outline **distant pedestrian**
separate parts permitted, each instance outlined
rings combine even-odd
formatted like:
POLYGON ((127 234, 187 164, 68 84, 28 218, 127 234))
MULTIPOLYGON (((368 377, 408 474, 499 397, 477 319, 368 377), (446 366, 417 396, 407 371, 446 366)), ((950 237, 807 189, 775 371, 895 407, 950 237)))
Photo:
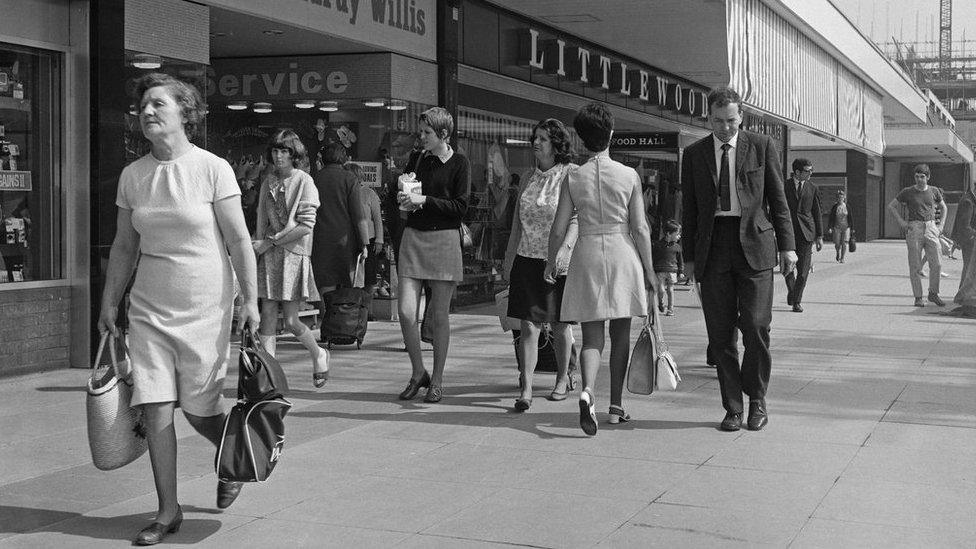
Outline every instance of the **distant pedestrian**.
POLYGON ((936 217, 936 209, 940 208, 943 212, 947 211, 942 190, 929 184, 931 174, 928 164, 917 164, 914 171, 915 185, 904 189, 888 203, 888 209, 906 233, 909 274, 916 307, 924 307, 921 269, 923 252, 929 265, 929 275, 928 300, 940 307, 946 305, 939 295, 941 277, 940 236, 946 216, 936 217), (898 206, 900 202, 907 210, 907 220, 903 218, 898 206))
POLYGON ((384 248, 384 230, 380 198, 375 190, 364 182, 362 167, 355 163, 349 163, 345 166, 354 175, 361 186, 361 195, 364 214, 367 220, 368 233, 370 253, 366 259, 364 269, 364 288, 368 295, 373 295, 377 283, 378 267, 384 248))
MULTIPOLYGON (((178 404, 190 425, 216 446, 220 443, 224 420, 221 404, 233 314, 235 272, 244 298, 239 313, 239 325, 259 323, 255 259, 242 210, 239 187, 232 167, 227 162, 189 142, 204 120, 205 104, 195 87, 166 74, 154 73, 139 78, 135 87, 141 130, 150 143, 151 152, 125 167, 120 177, 116 202, 118 207, 117 228, 110 254, 97 329, 121 337, 117 324, 117 307, 139 257, 139 266, 130 294, 128 337, 133 391, 131 405, 142 408, 158 504, 154 522, 137 534, 135 545, 155 545, 180 528, 184 516, 177 495, 177 441, 173 414, 178 404)), ((217 507, 226 508, 237 498, 243 483, 217 482, 217 507)))
POLYGON ((533 376, 538 360, 538 342, 544 323, 550 323, 557 365, 556 384, 549 396, 550 400, 563 400, 567 398, 569 382, 569 366, 573 342, 571 325, 560 321, 560 311, 566 279, 565 275, 577 236, 577 226, 574 219, 556 256, 555 276, 551 281, 545 278, 550 233, 563 186, 570 171, 578 166, 571 164, 571 137, 563 124, 554 118, 541 121, 533 128, 531 141, 535 157, 536 167, 522 185, 512 205, 513 219, 503 266, 503 274, 510 284, 507 316, 521 321, 519 342, 522 360, 521 394, 514 404, 517 411, 525 411, 531 406, 533 393, 533 376))
POLYGON ((835 249, 835 262, 844 263, 847 250, 852 231, 853 222, 853 217, 846 202, 846 192, 843 190, 838 190, 836 194, 836 201, 830 211, 827 230, 830 234, 834 243, 835 249))
POLYGON ((581 429, 589 436, 597 433, 594 390, 604 347, 606 325, 609 320, 610 344, 610 424, 625 422, 631 419, 622 406, 622 394, 630 349, 631 318, 647 316, 647 293, 657 290, 652 261, 650 235, 644 208, 640 178, 634 169, 611 159, 608 149, 614 126, 614 119, 608 108, 600 103, 591 103, 578 110, 573 125, 589 156, 584 164, 570 172, 561 193, 548 243, 548 275, 551 281, 560 273, 557 259, 566 241, 574 211, 578 212, 578 238, 570 263, 561 306, 561 321, 580 322, 582 330, 582 350, 581 355, 583 386, 579 403, 581 429))
POLYGON ((313 178, 321 201, 316 214, 317 221, 313 230, 312 261, 313 273, 321 295, 340 287, 351 287, 357 257, 360 253, 367 258, 369 254, 368 221, 362 206, 361 187, 353 174, 343 168, 348 158, 346 149, 340 142, 332 142, 323 147, 322 158, 324 166, 313 178))
POLYGON ((958 292, 954 298, 954 302, 960 306, 952 312, 972 318, 976 317, 976 257, 976 203, 976 186, 971 180, 959 203, 953 229, 953 238, 956 244, 961 247, 963 258, 963 271, 958 292))
POLYGON ((767 424, 768 418, 765 398, 771 370, 770 338, 773 292, 773 270, 779 250, 781 272, 787 273, 795 267, 797 260, 791 217, 779 165, 779 153, 769 136, 738 130, 742 120, 742 99, 735 90, 726 87, 712 90, 708 95, 709 121, 714 133, 685 149, 682 168, 683 255, 687 272, 701 282, 701 295, 710 349, 718 362, 718 376, 725 416, 720 425, 721 430, 738 431, 742 426, 743 392, 749 396, 747 428, 760 431, 767 424), (745 351, 740 368, 736 331, 741 331, 745 351))
POLYGON ((318 346, 314 333, 299 320, 299 310, 305 302, 320 300, 311 265, 312 242, 319 197, 312 177, 304 170, 308 168, 308 155, 305 147, 292 130, 280 130, 271 138, 266 155, 272 167, 261 183, 258 200, 257 223, 253 247, 258 259, 258 295, 262 299, 259 338, 269 354, 276 355, 276 338, 279 309, 284 326, 310 353, 313 366, 312 380, 315 387, 322 387, 328 378, 329 352, 318 346))
POLYGON ((795 249, 798 259, 795 269, 785 274, 785 278, 788 289, 787 301, 792 307, 793 312, 804 312, 801 303, 809 273, 812 271, 812 250, 814 246, 818 252, 822 249, 823 241, 822 214, 818 188, 810 181, 813 171, 813 167, 810 161, 804 158, 796 158, 792 164, 793 171, 790 179, 785 182, 785 192, 792 220, 795 243, 795 249))
POLYGON ((681 226, 677 221, 669 220, 663 224, 663 235, 661 239, 653 242, 652 252, 654 269, 658 281, 656 297, 658 309, 667 316, 673 316, 674 294, 674 286, 677 281, 677 277, 683 273, 684 264, 681 252, 680 238, 681 226), (665 298, 667 303, 665 308, 665 298))
POLYGON ((416 180, 421 182, 421 193, 401 191, 398 195, 399 207, 408 212, 400 246, 398 263, 399 287, 398 302, 400 326, 412 367, 412 376, 399 398, 405 400, 413 399, 421 388, 428 388, 424 402, 439 403, 443 397, 442 378, 450 342, 449 306, 455 287, 463 278, 463 271, 460 228, 467 209, 470 193, 470 164, 465 156, 455 151, 448 143, 454 130, 453 116, 445 108, 435 107, 423 112, 419 117, 420 137, 425 151, 416 170, 416 180), (431 296, 427 305, 433 328, 433 371, 429 374, 425 369, 421 352, 418 313, 421 292, 425 283, 431 288, 431 296))

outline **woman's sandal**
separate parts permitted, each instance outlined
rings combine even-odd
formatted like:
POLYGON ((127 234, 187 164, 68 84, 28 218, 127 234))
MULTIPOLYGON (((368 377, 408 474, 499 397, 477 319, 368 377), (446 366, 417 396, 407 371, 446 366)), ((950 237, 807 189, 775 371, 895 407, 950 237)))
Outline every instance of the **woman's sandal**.
POLYGON ((330 360, 330 355, 327 349, 320 348, 320 352, 313 365, 313 370, 312 378, 314 387, 319 388, 324 386, 329 377, 328 364, 330 360), (326 368, 325 371, 315 371, 314 368, 324 362, 326 368))
POLYGON ((571 374, 567 376, 567 381, 565 389, 561 392, 556 390, 559 384, 558 379, 556 385, 548 396, 548 400, 553 401, 561 401, 565 400, 568 396, 569 392, 573 390, 573 378, 571 374))
POLYGON ((627 414, 623 408, 619 406, 611 405, 609 408, 609 423, 612 424, 624 423, 630 421, 631 417, 627 414))
POLYGON ((580 416, 580 425, 585 434, 592 436, 597 435, 598 427, 593 399, 593 396, 588 389, 584 389, 581 393, 579 402, 580 416))
POLYGON ((527 399, 523 398, 519 398, 515 400, 514 409, 518 412, 523 412, 528 410, 531 407, 532 401, 531 397, 527 399))

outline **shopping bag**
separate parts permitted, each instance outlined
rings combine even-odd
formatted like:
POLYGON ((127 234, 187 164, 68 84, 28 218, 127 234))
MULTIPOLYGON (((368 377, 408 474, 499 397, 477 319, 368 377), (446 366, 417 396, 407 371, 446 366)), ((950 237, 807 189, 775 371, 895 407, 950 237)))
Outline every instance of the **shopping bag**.
POLYGON ((239 358, 238 399, 261 400, 285 396, 288 390, 287 380, 279 362, 264 349, 252 328, 248 325, 241 333, 241 342, 239 358))
POLYGON ((849 239, 848 244, 848 251, 851 253, 855 253, 857 248, 855 235, 853 230, 851 230, 849 239))
POLYGON ((143 419, 142 408, 131 408, 132 391, 127 348, 107 331, 101 338, 93 364, 91 376, 87 384, 86 407, 88 439, 93 463, 99 470, 113 470, 132 462, 142 455, 148 449, 143 419), (109 348, 110 364, 99 366, 107 343, 109 348), (120 361, 115 346, 121 347, 124 355, 120 361))
POLYGON ((292 404, 280 396, 272 399, 253 401, 239 400, 226 417, 220 444, 215 459, 215 471, 220 481, 261 482, 267 480, 282 454, 285 437, 283 420, 292 404))
POLYGON ((361 252, 356 259, 356 263, 351 276, 352 286, 355 288, 363 288, 365 285, 365 264, 366 258, 361 252))
POLYGON ((496 294, 494 300, 496 313, 499 319, 503 331, 519 330, 521 327, 521 323, 519 319, 508 317, 507 312, 509 300, 509 289, 507 288, 496 294))
POLYGON ((657 370, 656 363, 658 343, 655 332, 651 328, 650 323, 645 322, 634 346, 628 367, 626 380, 628 391, 635 394, 644 395, 651 395, 657 387, 657 370))

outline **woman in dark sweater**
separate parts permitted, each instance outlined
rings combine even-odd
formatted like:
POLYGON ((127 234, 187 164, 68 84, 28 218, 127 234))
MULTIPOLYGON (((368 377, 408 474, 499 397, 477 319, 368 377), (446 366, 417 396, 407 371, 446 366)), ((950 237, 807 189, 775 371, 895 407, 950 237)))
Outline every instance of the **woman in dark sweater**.
POLYGON ((421 182, 421 192, 398 192, 399 209, 409 212, 400 244, 398 271, 400 286, 398 309, 401 329, 412 367, 412 377, 398 398, 410 401, 422 387, 428 388, 424 401, 434 403, 442 399, 442 377, 450 340, 449 307, 455 287, 463 278, 460 226, 467 209, 470 191, 470 166, 467 158, 453 150, 448 143, 454 128, 453 116, 443 108, 433 107, 419 116, 420 136, 426 154, 421 158, 416 171, 416 180, 421 182), (433 371, 429 374, 425 369, 421 353, 417 313, 422 289, 425 281, 432 291, 429 308, 433 331, 433 371))

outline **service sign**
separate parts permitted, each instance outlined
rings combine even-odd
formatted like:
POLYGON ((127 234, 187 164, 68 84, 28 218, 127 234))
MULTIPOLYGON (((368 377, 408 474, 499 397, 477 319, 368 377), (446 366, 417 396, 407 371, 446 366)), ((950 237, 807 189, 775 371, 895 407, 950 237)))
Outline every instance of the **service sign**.
POLYGON ((350 161, 350 163, 360 166, 362 173, 362 182, 367 186, 374 188, 379 188, 382 184, 382 163, 376 162, 350 161))
POLYGON ((679 132, 615 132, 612 137, 610 144, 610 151, 621 151, 625 150, 636 151, 669 150, 677 150, 679 145, 679 132))
POLYGON ((0 170, 0 191, 31 191, 32 187, 31 172, 27 171, 20 171, 0 170))

